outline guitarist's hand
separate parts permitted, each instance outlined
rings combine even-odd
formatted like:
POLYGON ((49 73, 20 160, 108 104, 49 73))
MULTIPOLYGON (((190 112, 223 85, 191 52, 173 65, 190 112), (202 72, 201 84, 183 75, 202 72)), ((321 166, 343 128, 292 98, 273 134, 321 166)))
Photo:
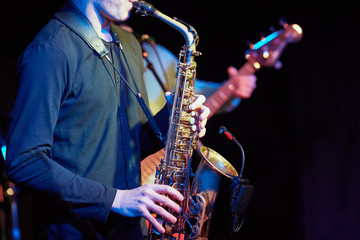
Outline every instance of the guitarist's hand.
POLYGON ((179 205, 169 198, 163 195, 163 193, 181 202, 185 198, 176 189, 168 185, 150 184, 145 185, 134 189, 128 190, 117 190, 117 192, 111 210, 115 212, 124 216, 130 217, 134 217, 138 216, 146 218, 153 226, 155 229, 161 233, 166 232, 161 223, 158 222, 157 219, 152 216, 151 213, 155 213, 165 218, 169 221, 174 223, 177 221, 176 217, 171 214, 162 207, 164 206, 168 207, 176 212, 180 212, 181 209, 179 205))
POLYGON ((249 98, 256 87, 256 83, 257 79, 255 75, 253 74, 240 74, 238 70, 234 67, 233 68, 232 66, 227 69, 229 77, 230 78, 234 79, 237 84, 237 86, 234 92, 236 96, 244 99, 249 98))

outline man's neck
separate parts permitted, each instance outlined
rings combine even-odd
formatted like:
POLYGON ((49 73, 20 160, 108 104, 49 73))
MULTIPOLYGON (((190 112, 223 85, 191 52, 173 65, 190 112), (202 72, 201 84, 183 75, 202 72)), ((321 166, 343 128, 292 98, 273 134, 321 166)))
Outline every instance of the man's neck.
POLYGON ((76 6, 89 21, 100 38, 110 43, 113 39, 110 32, 111 28, 111 24, 112 22, 108 19, 102 16, 101 14, 91 1, 73 1, 76 6))

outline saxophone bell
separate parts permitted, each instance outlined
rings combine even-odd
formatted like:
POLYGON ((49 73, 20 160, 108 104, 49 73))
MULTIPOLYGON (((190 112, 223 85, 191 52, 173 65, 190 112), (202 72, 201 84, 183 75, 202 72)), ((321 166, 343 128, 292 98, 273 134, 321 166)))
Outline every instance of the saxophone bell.
POLYGON ((207 147, 202 147, 200 150, 202 157, 202 159, 197 169, 193 180, 188 203, 188 209, 192 216, 196 221, 198 232, 190 239, 199 238, 207 238, 212 214, 220 188, 225 182, 230 183, 232 179, 238 178, 238 174, 235 168, 222 156, 215 151, 207 147))

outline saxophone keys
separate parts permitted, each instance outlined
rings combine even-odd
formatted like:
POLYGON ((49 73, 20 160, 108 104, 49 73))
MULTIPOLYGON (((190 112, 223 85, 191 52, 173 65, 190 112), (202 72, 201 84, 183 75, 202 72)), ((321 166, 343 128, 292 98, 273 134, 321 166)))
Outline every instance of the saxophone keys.
POLYGON ((191 129, 194 133, 197 129, 196 125, 192 125, 191 128, 191 129))
POLYGON ((186 74, 187 80, 193 79, 194 75, 192 72, 187 72, 187 76, 186 74))
POLYGON ((175 182, 180 182, 180 183, 185 181, 186 177, 182 172, 178 171, 174 171, 172 174, 172 180, 175 182))
POLYGON ((188 201, 188 207, 189 211, 193 214, 197 214, 202 211, 204 210, 206 203, 205 198, 199 194, 191 195, 188 201))
POLYGON ((188 188, 184 185, 186 184, 181 183, 177 182, 179 183, 174 183, 170 186, 172 187, 179 191, 179 192, 183 194, 187 189, 188 188))
POLYGON ((164 225, 166 233, 169 235, 170 235, 174 234, 175 230, 174 232, 174 224, 170 223, 171 222, 166 221, 165 225, 164 225))
POLYGON ((195 118, 190 118, 189 121, 190 124, 194 124, 195 122, 195 118))
POLYGON ((190 68, 193 69, 195 69, 197 67, 197 63, 194 61, 192 61, 191 64, 190 68))
POLYGON ((198 51, 194 51, 192 54, 192 56, 196 56, 195 57, 203 55, 202 54, 202 53, 198 51))

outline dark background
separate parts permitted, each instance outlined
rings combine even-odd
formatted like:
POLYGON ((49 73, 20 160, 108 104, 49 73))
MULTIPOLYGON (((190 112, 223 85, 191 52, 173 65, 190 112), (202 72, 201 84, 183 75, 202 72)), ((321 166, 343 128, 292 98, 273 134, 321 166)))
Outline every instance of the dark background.
MULTIPOLYGON (((197 48, 204 55, 197 58, 199 79, 219 82, 227 79, 226 68, 231 65, 241 67, 245 62, 244 53, 248 48, 247 41, 254 43, 268 34, 270 25, 279 30, 278 20, 283 17, 290 23, 297 23, 303 28, 304 34, 301 42, 288 45, 281 58, 283 69, 264 68, 257 72, 257 88, 250 99, 244 100, 237 109, 228 114, 214 116, 208 123, 206 136, 203 140, 204 144, 222 154, 238 168, 240 160, 240 152, 231 142, 216 133, 221 125, 226 126, 244 147, 246 158, 245 175, 255 187, 244 224, 234 239, 302 239, 311 240, 348 239, 360 239, 360 164, 359 93, 360 87, 358 74, 359 66, 359 49, 358 26, 360 22, 357 4, 353 1, 324 1, 320 0, 270 1, 175 1, 155 0, 151 2, 161 11, 170 16, 175 16, 192 25, 201 37, 197 48)), ((0 104, 3 124, 13 91, 13 76, 18 56, 35 35, 61 5, 62 1, 47 1, 12 3, 2 6, 1 39, 0 104)), ((132 13, 130 24, 136 31, 149 34, 177 55, 183 43, 182 35, 161 22, 150 17, 144 18, 132 13)))

